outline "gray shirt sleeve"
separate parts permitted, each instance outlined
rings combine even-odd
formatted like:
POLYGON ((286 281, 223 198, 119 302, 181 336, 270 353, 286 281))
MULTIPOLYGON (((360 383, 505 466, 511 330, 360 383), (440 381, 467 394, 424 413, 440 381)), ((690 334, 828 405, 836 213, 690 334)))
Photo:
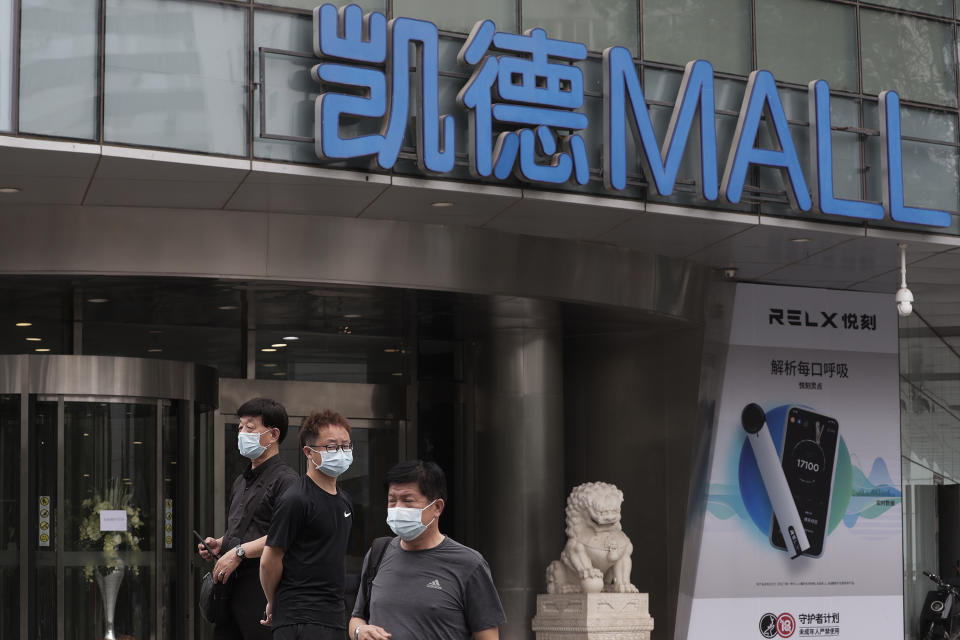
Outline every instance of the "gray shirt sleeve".
POLYGON ((473 633, 502 625, 506 622, 505 614, 493 581, 489 567, 485 560, 482 560, 465 582, 465 616, 468 628, 473 633))
POLYGON ((354 607, 351 616, 357 618, 365 619, 364 614, 366 606, 366 596, 364 587, 367 568, 370 557, 370 550, 368 550, 364 558, 361 571, 360 584, 358 589, 354 607))

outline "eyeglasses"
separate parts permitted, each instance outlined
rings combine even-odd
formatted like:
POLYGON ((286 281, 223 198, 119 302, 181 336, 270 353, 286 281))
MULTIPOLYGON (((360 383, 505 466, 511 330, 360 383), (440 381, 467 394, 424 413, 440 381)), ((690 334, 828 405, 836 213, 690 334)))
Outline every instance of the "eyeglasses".
POLYGON ((353 443, 344 443, 346 444, 335 445, 337 444, 315 445, 309 448, 318 450, 322 449, 331 453, 339 450, 343 451, 348 452, 353 450, 353 443))

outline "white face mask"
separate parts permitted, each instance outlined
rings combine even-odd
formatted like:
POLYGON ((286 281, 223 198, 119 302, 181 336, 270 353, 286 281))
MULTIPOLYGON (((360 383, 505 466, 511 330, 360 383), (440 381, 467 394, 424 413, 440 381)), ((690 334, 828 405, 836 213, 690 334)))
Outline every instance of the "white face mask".
POLYGON ((345 451, 341 449, 331 452, 323 450, 318 450, 308 446, 311 451, 315 453, 319 453, 321 457, 321 464, 317 464, 312 457, 311 462, 317 470, 328 476, 336 478, 347 470, 353 462, 352 451, 345 451))
POLYGON ((260 437, 263 433, 252 433, 240 432, 238 435, 238 449, 241 455, 249 459, 253 460, 260 457, 273 442, 265 446, 260 444, 260 437))
POLYGON ((422 515, 424 511, 435 503, 436 499, 424 508, 413 508, 395 507, 387 509, 387 517, 386 521, 388 525, 395 534, 403 540, 409 542, 419 537, 432 523, 436 518, 432 519, 427 525, 422 524, 422 515))

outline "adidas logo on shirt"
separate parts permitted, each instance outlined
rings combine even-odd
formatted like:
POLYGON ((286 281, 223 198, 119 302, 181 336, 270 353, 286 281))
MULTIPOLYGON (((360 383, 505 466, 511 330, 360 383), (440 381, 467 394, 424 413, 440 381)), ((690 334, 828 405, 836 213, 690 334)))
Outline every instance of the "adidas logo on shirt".
POLYGON ((428 588, 440 590, 442 590, 442 588, 438 580, 436 579, 435 579, 425 585, 428 588))

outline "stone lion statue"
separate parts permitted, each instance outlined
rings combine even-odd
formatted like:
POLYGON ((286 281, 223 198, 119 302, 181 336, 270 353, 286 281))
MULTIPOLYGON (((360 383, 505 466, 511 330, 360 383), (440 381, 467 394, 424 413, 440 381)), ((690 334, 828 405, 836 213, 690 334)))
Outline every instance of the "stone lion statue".
POLYGON ((630 581, 632 544, 621 528, 621 505, 623 501, 623 494, 615 485, 601 482, 583 483, 574 488, 568 497, 566 509, 566 531, 568 540, 561 554, 561 559, 551 562, 546 571, 547 592, 552 594, 614 592, 622 593, 639 591, 630 581))

